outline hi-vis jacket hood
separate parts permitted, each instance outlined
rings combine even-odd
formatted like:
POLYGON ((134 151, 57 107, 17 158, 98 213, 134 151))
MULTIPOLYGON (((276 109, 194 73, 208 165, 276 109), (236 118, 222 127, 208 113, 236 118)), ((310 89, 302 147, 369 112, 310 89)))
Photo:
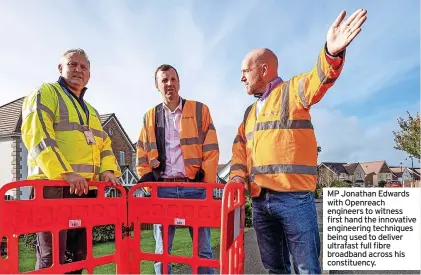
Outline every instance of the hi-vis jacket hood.
POLYGON ((310 115, 310 107, 319 101, 334 83, 342 71, 343 63, 335 70, 327 60, 325 48, 323 48, 313 69, 309 72, 294 77, 288 81, 280 83, 269 95, 258 117, 256 117, 256 102, 246 109, 243 121, 240 125, 232 149, 232 154, 230 178, 239 177, 250 180, 251 196, 255 197, 259 195, 262 187, 277 191, 315 191, 317 179, 317 145, 310 115))
MULTIPOLYGON (((201 167, 205 172, 204 181, 215 183, 219 158, 219 147, 216 132, 208 107, 204 104, 199 102, 187 100, 183 100, 182 105, 182 114, 180 132, 180 143, 186 171, 188 179, 189 178, 194 180, 201 167)), ((165 170, 165 115, 162 104, 160 104, 150 110, 145 114, 143 124, 137 145, 137 156, 138 160, 137 167, 137 171, 140 178, 153 171, 154 180, 158 180, 165 170), (160 162, 159 168, 154 169, 150 168, 158 161, 160 162)))
POLYGON ((99 180, 98 174, 108 170, 113 171, 116 176, 121 176, 120 168, 113 153, 110 139, 103 129, 98 112, 92 106, 85 102, 86 107, 89 112, 89 121, 84 110, 75 97, 61 88, 65 84, 61 78, 59 83, 43 84, 39 89, 32 92, 24 99, 22 110, 22 124, 21 129, 23 142, 28 150, 28 179, 62 179, 62 173, 75 172, 90 180, 99 180), (88 145, 83 129, 90 128, 94 136, 96 144, 88 145))

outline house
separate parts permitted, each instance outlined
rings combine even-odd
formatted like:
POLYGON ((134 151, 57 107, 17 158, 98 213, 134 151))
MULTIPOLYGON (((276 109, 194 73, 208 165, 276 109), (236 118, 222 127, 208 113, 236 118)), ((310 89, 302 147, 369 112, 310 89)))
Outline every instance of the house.
POLYGON ((348 172, 345 168, 346 163, 328 162, 322 162, 318 167, 318 185, 325 186, 326 182, 330 182, 335 180, 348 182, 349 180, 349 176, 348 172))
POLYGON ((362 186, 364 185, 365 175, 365 173, 360 163, 352 163, 348 164, 344 164, 344 167, 348 174, 348 181, 352 183, 357 185, 362 186))
POLYGON ((386 161, 375 161, 371 162, 362 162, 360 163, 365 173, 365 185, 368 186, 378 186, 381 181, 387 182, 392 181, 393 172, 392 171, 387 164, 386 161))
MULTIPOLYGON (((21 110, 24 97, 0 106, 0 152, 2 152, 0 159, 0 187, 8 183, 27 179, 27 156, 28 152, 22 142, 20 129, 22 121, 21 110)), ((122 169, 122 175, 120 178, 124 187, 129 188, 137 182, 137 175, 132 171, 135 166, 135 148, 115 114, 100 115, 101 122, 105 132, 107 133, 112 141, 112 149, 122 169)), ((11 190, 6 193, 9 198, 18 199, 29 199, 30 187, 24 187, 11 190)), ((138 191, 135 196, 142 196, 146 194, 144 189, 138 191)))
POLYGON ((389 167, 393 173, 392 178, 393 181, 398 181, 402 184, 406 182, 408 182, 412 181, 413 177, 412 176, 412 172, 409 168, 402 166, 391 166, 389 167))
POLYGON ((408 168, 408 169, 411 174, 412 178, 412 182, 404 181, 404 187, 421 187, 421 182, 420 178, 421 174, 421 169, 419 168, 408 168))

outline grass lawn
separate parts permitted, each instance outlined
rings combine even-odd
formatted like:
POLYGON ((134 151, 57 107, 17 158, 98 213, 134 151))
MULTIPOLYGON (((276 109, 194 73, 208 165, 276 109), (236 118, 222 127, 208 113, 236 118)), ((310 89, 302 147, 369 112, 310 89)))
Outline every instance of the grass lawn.
MULTIPOLYGON (((177 228, 173 244, 172 254, 182 256, 192 256, 192 243, 188 228, 183 228, 178 230, 177 228)), ((20 242, 19 251, 19 266, 20 272, 25 272, 34 270, 36 260, 35 251, 29 249, 20 242)), ((142 251, 147 252, 154 253, 155 247, 155 241, 153 237, 153 230, 148 230, 146 231, 142 231, 141 242, 142 251)), ((103 243, 101 244, 94 245, 93 250, 94 257, 109 255, 115 252, 115 243, 103 243)), ((95 274, 115 274, 115 263, 97 267, 94 271, 95 274)), ((154 274, 153 262, 141 261, 141 268, 140 272, 143 274, 154 274)), ((212 247, 218 247, 220 240, 220 229, 211 229, 211 243, 212 247)), ((173 272, 176 273, 178 269, 183 266, 178 264, 173 264, 173 272)))

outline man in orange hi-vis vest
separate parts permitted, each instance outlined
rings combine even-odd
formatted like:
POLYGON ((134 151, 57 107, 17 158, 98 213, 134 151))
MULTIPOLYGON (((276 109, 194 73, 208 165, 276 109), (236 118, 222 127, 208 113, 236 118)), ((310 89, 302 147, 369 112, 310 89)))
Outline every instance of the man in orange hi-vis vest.
MULTIPOLYGON (((196 101, 183 99, 178 94, 180 85, 178 74, 175 68, 170 65, 165 64, 158 67, 155 73, 155 84, 162 97, 163 102, 148 111, 144 117, 143 125, 137 145, 137 172, 140 178, 139 182, 149 182, 153 181, 166 182, 201 182, 215 183, 219 158, 219 149, 216 131, 208 108, 205 104, 196 101)), ((197 188, 162 187, 157 190, 158 197, 165 198, 198 199, 206 199, 206 189, 197 188)), ((200 228, 198 235, 198 249, 199 257, 212 259, 212 252, 210 241, 211 235, 210 228, 200 228)), ((154 224, 154 236, 156 243, 155 253, 163 254, 163 230, 162 225, 154 224)), ((168 252, 170 255, 175 232, 175 226, 168 226, 168 252)), ((198 274, 214 274, 213 268, 199 267, 198 274)), ((155 265, 155 274, 162 274, 162 263, 158 262, 155 265)), ((171 264, 168 264, 168 273, 171 273, 171 264)), ((191 237, 193 232, 190 230, 191 237)))
POLYGON ((260 98, 246 110, 243 121, 240 125, 233 144, 230 177, 233 181, 243 182, 250 191, 253 209, 253 225, 255 229, 263 265, 270 273, 291 274, 290 254, 291 254, 296 274, 320 274, 321 270, 319 261, 320 251, 320 242, 314 197, 317 175, 317 144, 310 116, 310 107, 320 101, 329 88, 333 85, 341 73, 345 59, 345 49, 358 34, 366 18, 366 11, 360 8, 343 23, 346 12, 342 12, 331 26, 327 34, 327 40, 319 55, 316 63, 312 70, 294 77, 284 82, 278 75, 278 61, 276 56, 270 49, 257 49, 248 54, 242 62, 242 81, 246 85, 247 93, 260 98), (250 179, 248 184, 246 178, 250 179))

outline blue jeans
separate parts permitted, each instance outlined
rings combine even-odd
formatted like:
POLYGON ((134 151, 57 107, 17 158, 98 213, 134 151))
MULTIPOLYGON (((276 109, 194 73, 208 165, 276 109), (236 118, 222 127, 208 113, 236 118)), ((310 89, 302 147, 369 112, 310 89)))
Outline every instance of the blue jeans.
MULTIPOLYGON (((168 187, 158 188, 158 197, 163 198, 199 199, 206 199, 206 189, 175 187, 174 188, 168 187)), ((211 239, 211 233, 210 228, 199 228, 198 243, 198 251, 199 257, 204 258, 212 259, 213 255, 210 241, 211 239)), ((163 230, 162 225, 154 224, 154 236, 156 243, 155 254, 163 254, 163 230)), ((168 254, 171 254, 172 245, 174 238, 176 227, 171 225, 168 229, 168 254)), ((214 269, 206 267, 198 267, 198 274, 214 274, 214 269)), ((154 266, 156 274, 163 274, 162 262, 156 262, 154 266)), ((172 274, 171 264, 168 264, 168 274, 172 274)), ((189 229, 192 240, 193 238, 193 231, 190 227, 189 229)))
POLYGON ((252 199, 253 215, 253 224, 256 234, 262 262, 264 266, 270 273, 277 274, 291 274, 291 270, 290 253, 292 256, 292 260, 294 264, 294 269, 296 274, 321 274, 321 270, 319 261, 320 251, 320 239, 319 235, 316 210, 313 192, 277 192, 268 190, 262 192, 261 196, 252 199))

